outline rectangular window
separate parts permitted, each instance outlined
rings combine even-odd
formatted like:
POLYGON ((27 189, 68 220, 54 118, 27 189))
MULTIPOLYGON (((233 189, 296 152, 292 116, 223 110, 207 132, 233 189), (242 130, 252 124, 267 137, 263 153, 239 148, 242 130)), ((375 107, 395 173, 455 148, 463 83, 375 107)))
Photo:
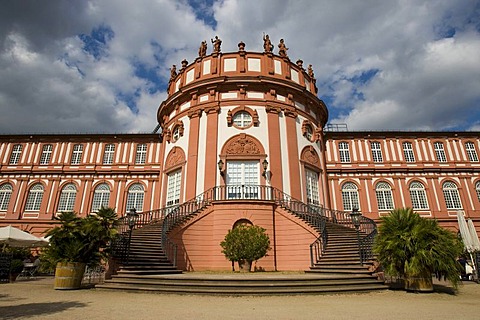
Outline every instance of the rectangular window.
POLYGON ((446 155, 444 149, 443 143, 439 142, 435 142, 434 144, 434 148, 437 160, 440 162, 446 162, 446 155))
POLYGON ((345 142, 341 142, 340 141, 339 146, 340 162, 343 163, 350 163, 349 144, 345 142))
POLYGON ((78 165, 80 164, 82 160, 83 150, 83 145, 81 144, 78 144, 74 145, 71 158, 71 165, 78 165))
POLYGON ((178 170, 168 174, 167 187, 167 201, 166 205, 169 206, 177 204, 180 202, 181 180, 181 170, 178 170))
POLYGON ((466 151, 470 162, 477 162, 479 161, 475 148, 474 144, 471 142, 466 142, 465 145, 466 151))
POLYGON ((146 160, 147 150, 147 145, 145 144, 138 144, 136 149, 136 153, 135 164, 145 164, 146 160))
POLYGON ((415 160, 412 143, 408 142, 404 142, 403 145, 403 149, 404 157, 406 162, 415 162, 415 160))
POLYGON ((255 199, 259 197, 259 161, 228 161, 227 164, 226 173, 227 195, 229 199, 255 199))
POLYGON ((311 203, 317 205, 319 205, 319 195, 318 180, 319 178, 317 173, 308 169, 306 169, 306 177, 307 199, 307 203, 311 203))
POLYGON ((374 162, 383 162, 381 147, 379 142, 371 142, 371 146, 372 158, 374 162))
POLYGON ((105 147, 103 160, 103 164, 113 164, 114 155, 115 151, 115 145, 113 144, 107 144, 105 147))
POLYGON ((12 150, 9 162, 10 165, 15 165, 19 163, 20 158, 22 150, 22 145, 18 144, 16 145, 14 145, 12 150))
POLYGON ((49 144, 43 146, 42 152, 40 160, 40 165, 45 165, 49 164, 51 158, 53 147, 53 146, 49 144))

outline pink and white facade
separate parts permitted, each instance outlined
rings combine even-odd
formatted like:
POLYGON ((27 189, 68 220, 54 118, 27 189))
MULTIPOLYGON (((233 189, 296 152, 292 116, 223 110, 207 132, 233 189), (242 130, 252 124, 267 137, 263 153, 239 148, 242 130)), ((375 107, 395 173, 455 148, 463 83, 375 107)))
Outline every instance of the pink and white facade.
POLYGON ((170 238, 179 246, 179 267, 188 270, 228 270, 231 266, 221 253, 219 243, 236 223, 247 222, 264 227, 270 236, 272 249, 268 256, 257 262, 257 267, 267 270, 306 270, 310 264, 309 245, 319 236, 317 231, 271 199, 271 189, 287 198, 336 210, 349 211, 356 207, 367 217, 377 219, 395 207, 413 207, 422 215, 438 219, 445 226, 456 228, 456 210, 463 210, 480 230, 480 138, 478 132, 356 132, 322 131, 328 119, 327 107, 317 96, 314 75, 303 68, 302 62, 292 63, 288 58, 269 53, 246 52, 241 42, 238 52, 224 53, 218 52, 196 59, 191 65, 184 61, 178 73, 173 75, 168 90, 168 98, 159 107, 157 116, 161 129, 161 134, 53 135, 13 135, 0 137, 0 225, 11 224, 38 234, 53 223, 52 218, 61 211, 74 210, 85 216, 103 205, 114 207, 121 216, 133 207, 142 212, 181 204, 215 190, 222 195, 192 218, 170 232, 170 238))

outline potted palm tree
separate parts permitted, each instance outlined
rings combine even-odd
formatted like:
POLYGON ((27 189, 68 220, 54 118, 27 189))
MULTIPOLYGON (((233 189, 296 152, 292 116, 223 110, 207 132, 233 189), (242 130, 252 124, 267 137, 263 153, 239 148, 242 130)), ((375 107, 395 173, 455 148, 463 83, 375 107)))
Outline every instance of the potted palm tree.
POLYGON ((224 240, 220 244, 223 249, 222 252, 226 257, 229 260, 233 262, 238 262, 240 271, 246 272, 250 272, 251 268, 252 262, 264 257, 270 249, 270 241, 265 229, 259 226, 245 225, 240 225, 235 227, 227 233, 224 240))
POLYGON ((450 281, 456 289, 460 276, 460 268, 457 258, 462 252, 462 246, 454 233, 440 227, 435 219, 428 219, 421 217, 410 208, 393 209, 388 216, 382 217, 378 235, 374 244, 374 251, 386 274, 404 279, 405 289, 411 291, 432 292, 433 288, 432 275, 450 281))
POLYGON ((46 235, 49 239, 50 244, 46 249, 44 253, 45 258, 56 264, 55 279, 54 289, 76 289, 80 288, 86 265, 93 266, 100 264, 109 254, 109 244, 114 240, 117 235, 117 226, 118 222, 116 212, 111 208, 102 208, 94 215, 89 215, 84 218, 80 218, 75 212, 65 212, 59 215, 57 219, 60 223, 60 225, 48 231, 46 235))

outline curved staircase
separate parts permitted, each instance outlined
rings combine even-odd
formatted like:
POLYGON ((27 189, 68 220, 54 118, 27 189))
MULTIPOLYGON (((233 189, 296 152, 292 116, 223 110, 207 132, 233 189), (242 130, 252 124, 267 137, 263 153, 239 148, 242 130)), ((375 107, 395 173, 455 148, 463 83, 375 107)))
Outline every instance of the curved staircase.
MULTIPOLYGON (((220 197, 223 193, 215 187, 192 200, 178 206, 173 210, 169 208, 143 213, 136 219, 136 224, 131 236, 130 252, 126 260, 122 263, 118 273, 97 288, 111 289, 150 291, 174 293, 234 295, 314 294, 348 292, 367 292, 387 289, 383 282, 377 279, 370 267, 372 261, 365 261, 364 256, 361 261, 357 233, 348 220, 348 213, 341 213, 302 203, 271 187, 268 192, 263 192, 269 199, 303 220, 319 231, 320 236, 315 244, 320 248, 315 259, 312 252, 312 266, 304 273, 277 273, 263 272, 251 274, 201 273, 183 273, 175 267, 175 254, 167 252, 168 232, 174 227, 188 220, 216 200, 227 200, 220 197)), ((359 235, 362 243, 372 235, 361 231, 359 235)), ((124 225, 124 235, 128 232, 124 225)))

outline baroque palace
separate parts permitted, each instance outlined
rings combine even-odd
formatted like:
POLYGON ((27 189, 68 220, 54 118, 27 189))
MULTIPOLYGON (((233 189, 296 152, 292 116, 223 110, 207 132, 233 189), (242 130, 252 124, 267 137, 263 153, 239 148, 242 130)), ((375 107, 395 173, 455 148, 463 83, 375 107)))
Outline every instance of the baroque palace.
POLYGON ((177 214, 176 208, 191 206, 190 217, 169 228, 169 240, 179 247, 178 267, 184 270, 228 270, 231 266, 221 252, 220 243, 229 229, 242 222, 263 226, 270 236, 272 251, 256 264, 266 270, 304 270, 311 265, 311 246, 321 235, 304 216, 292 214, 299 211, 292 206, 329 212, 331 220, 346 216, 355 208, 365 217, 375 221, 396 207, 411 207, 421 215, 437 219, 442 226, 455 230, 457 226, 456 213, 461 209, 480 229, 480 141, 479 132, 358 132, 335 130, 327 126, 328 108, 318 97, 315 78, 311 66, 304 68, 302 60, 291 62, 282 40, 276 54, 267 35, 263 52, 248 52, 241 41, 236 52, 221 53, 221 39, 213 39, 213 52, 207 56, 205 40, 199 50, 199 56, 191 63, 182 60, 180 68, 172 67, 167 99, 160 104, 157 114, 159 131, 151 134, 84 134, 0 135, 0 226, 11 225, 38 235, 54 223, 54 217, 63 211, 75 211, 83 216, 94 213, 103 206, 114 207, 121 217, 133 209, 153 219, 177 214))

